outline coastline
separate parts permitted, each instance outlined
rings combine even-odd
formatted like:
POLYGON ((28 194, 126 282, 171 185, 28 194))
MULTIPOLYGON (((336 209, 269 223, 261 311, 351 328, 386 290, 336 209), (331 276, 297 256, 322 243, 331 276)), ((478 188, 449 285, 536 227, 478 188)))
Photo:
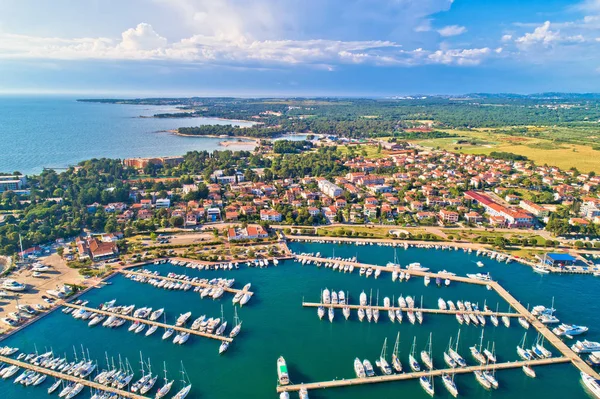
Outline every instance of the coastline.
POLYGON ((238 145, 253 146, 258 146, 260 139, 246 136, 226 136, 226 137, 215 135, 200 135, 184 134, 180 133, 177 129, 171 129, 164 131, 172 134, 183 137, 204 138, 208 138, 227 139, 220 142, 219 145, 225 147, 238 145), (246 140, 244 141, 232 141, 237 139, 246 140))

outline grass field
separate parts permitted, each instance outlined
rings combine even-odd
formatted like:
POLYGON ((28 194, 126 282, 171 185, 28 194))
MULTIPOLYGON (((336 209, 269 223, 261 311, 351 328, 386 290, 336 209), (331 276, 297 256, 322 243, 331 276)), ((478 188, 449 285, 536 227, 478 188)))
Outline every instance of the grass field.
POLYGON ((336 147, 341 155, 346 155, 350 152, 349 148, 354 148, 354 154, 358 155, 362 155, 364 149, 368 158, 376 159, 386 157, 390 154, 387 151, 382 149, 381 152, 378 152, 378 146, 374 145, 360 144, 361 145, 345 146, 345 145, 336 147))
POLYGON ((586 145, 566 143, 558 143, 547 139, 511 136, 506 134, 477 130, 453 130, 447 129, 448 133, 459 135, 459 137, 412 141, 423 146, 470 154, 481 154, 488 155, 494 151, 500 151, 509 152, 525 156, 539 165, 545 164, 559 167, 564 170, 575 166, 580 172, 587 172, 591 171, 600 172, 600 162, 598 162, 600 151, 592 149, 592 145, 586 145), (474 144, 456 142, 460 140, 474 141, 474 144))

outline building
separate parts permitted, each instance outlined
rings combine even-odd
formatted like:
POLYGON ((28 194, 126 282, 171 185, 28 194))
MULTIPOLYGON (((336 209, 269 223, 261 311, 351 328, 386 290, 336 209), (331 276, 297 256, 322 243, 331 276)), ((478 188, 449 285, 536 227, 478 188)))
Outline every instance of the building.
POLYGON ((459 219, 459 215, 458 213, 453 211, 448 211, 443 209, 439 211, 440 219, 448 223, 457 223, 459 219))
POLYGON ((282 218, 282 217, 281 213, 271 209, 261 209, 260 214, 260 218, 262 221, 277 222, 281 222, 282 218))
POLYGON ((76 241, 77 248, 80 259, 90 258, 94 261, 99 261, 109 259, 118 256, 119 251, 115 242, 111 241, 102 241, 92 237, 89 237, 84 239, 78 238, 76 241))
POLYGON ((166 198, 162 199, 157 199, 155 203, 155 207, 159 209, 162 208, 169 208, 170 206, 170 199, 166 198))
POLYGON ((544 259, 545 263, 551 266, 556 267, 561 267, 574 264, 576 260, 574 257, 568 254, 552 253, 548 253, 544 259))
POLYGON ((521 200, 519 204, 520 207, 526 211, 529 212, 534 215, 538 218, 542 218, 542 219, 548 216, 549 216, 549 211, 545 208, 528 200, 521 200))
POLYGON ((0 193, 8 191, 14 191, 21 190, 26 183, 26 177, 21 175, 11 175, 9 176, 0 176, 0 193))
POLYGON ((341 195, 342 195, 343 191, 342 188, 341 188, 333 183, 332 183, 327 180, 323 179, 318 182, 318 186, 321 192, 322 192, 326 195, 331 198, 335 198, 341 195))
POLYGON ((262 226, 258 225, 250 225, 245 228, 235 228, 233 227, 228 229, 228 240, 231 241, 253 239, 259 239, 268 238, 268 234, 262 226))
MULTIPOLYGON (((509 208, 506 207, 495 202, 488 196, 482 193, 470 190, 470 191, 465 192, 464 196, 476 203, 480 204, 491 217, 500 217, 504 218, 506 225, 511 228, 526 227, 530 227, 533 225, 534 219, 531 215, 525 212, 509 208)), ((500 220, 498 219, 493 219, 497 224, 500 220)))
POLYGON ((215 222, 221 220, 221 212, 219 208, 213 207, 214 208, 209 208, 206 210, 207 220, 207 221, 211 222, 215 222))
POLYGON ((150 164, 155 165, 159 165, 176 166, 182 163, 184 159, 182 156, 173 156, 169 157, 147 158, 129 158, 122 161, 125 166, 132 167, 138 169, 142 169, 150 164))

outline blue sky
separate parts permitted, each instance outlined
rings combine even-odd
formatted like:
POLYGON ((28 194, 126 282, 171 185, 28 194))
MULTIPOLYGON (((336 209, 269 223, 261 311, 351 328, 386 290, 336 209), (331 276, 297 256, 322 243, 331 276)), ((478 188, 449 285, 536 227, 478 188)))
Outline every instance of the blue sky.
POLYGON ((66 93, 108 95, 238 95, 242 96, 293 95, 366 95, 371 96, 484 92, 600 91, 600 0, 565 1, 561 0, 165 0, 1 0, 0 5, 0 93, 66 93))

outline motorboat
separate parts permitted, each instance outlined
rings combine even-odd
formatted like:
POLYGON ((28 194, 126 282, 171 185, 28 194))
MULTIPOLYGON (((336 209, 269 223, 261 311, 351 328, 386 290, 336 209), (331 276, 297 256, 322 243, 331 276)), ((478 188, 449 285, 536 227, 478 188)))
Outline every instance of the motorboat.
POLYGON ((489 273, 485 274, 481 273, 478 273, 474 274, 467 274, 467 277, 473 279, 483 281, 492 281, 491 277, 489 273))
POLYGON ((15 280, 11 279, 5 279, 1 287, 3 289, 14 292, 21 292, 26 290, 26 285, 20 283, 15 280))
POLYGON ((600 381, 595 379, 591 376, 583 372, 581 372, 581 377, 582 381, 586 387, 596 398, 600 398, 600 381))
POLYGON ((287 366, 285 360, 281 355, 277 360, 277 369, 279 384, 281 385, 285 385, 289 384, 289 378, 287 366))
POLYGON ((600 342, 596 342, 585 340, 581 341, 578 341, 570 347, 576 353, 580 354, 584 354, 593 352, 600 351, 600 342))
POLYGON ((555 335, 560 336, 565 336, 570 337, 583 334, 588 331, 588 327, 582 326, 562 324, 552 330, 555 335))
POLYGON ((413 262, 415 263, 411 263, 407 266, 407 270, 411 271, 426 272, 430 270, 429 268, 423 266, 419 263, 417 262, 413 262))

